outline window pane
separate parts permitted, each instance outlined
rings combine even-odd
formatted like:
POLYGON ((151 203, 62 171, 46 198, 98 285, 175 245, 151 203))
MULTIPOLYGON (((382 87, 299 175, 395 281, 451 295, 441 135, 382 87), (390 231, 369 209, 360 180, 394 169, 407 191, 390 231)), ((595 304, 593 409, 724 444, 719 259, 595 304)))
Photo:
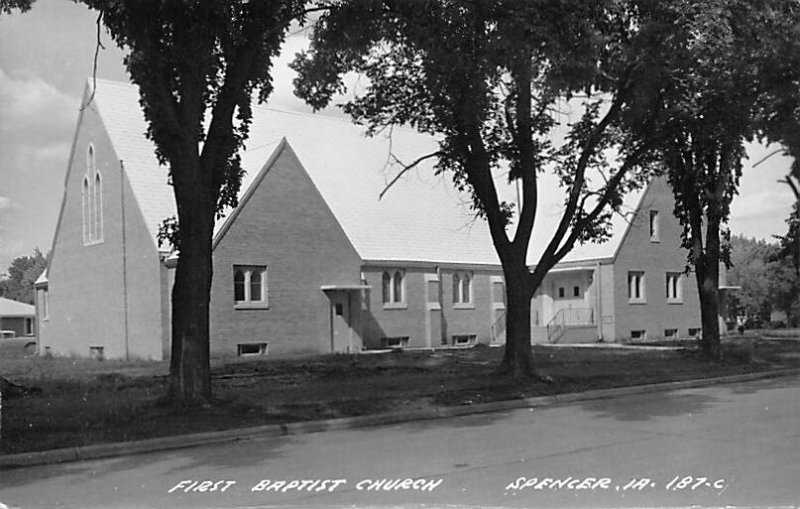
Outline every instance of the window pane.
POLYGON ((384 272, 382 278, 382 297, 383 303, 387 303, 391 302, 390 292, 391 290, 391 278, 388 272, 384 272))
POLYGON ((236 269, 234 275, 234 300, 238 302, 244 301, 245 297, 245 279, 243 271, 236 269))
POLYGON ((461 303, 460 288, 460 278, 458 274, 453 274, 453 286, 452 284, 453 292, 453 303, 461 303))
POLYGON ((396 271, 394 275, 394 279, 393 283, 394 287, 393 297, 395 302, 403 302, 402 287, 402 282, 403 276, 400 271, 396 271))
POLYGON ((251 274, 250 287, 250 301, 262 301, 262 295, 261 291, 262 287, 262 276, 261 272, 257 271, 253 271, 251 274))
POLYGON ((98 173, 95 178, 94 191, 94 218, 95 222, 94 227, 94 239, 102 239, 103 236, 102 231, 102 185, 100 176, 98 173))
POLYGON ((428 302, 433 302, 431 303, 439 302, 439 281, 431 280, 427 282, 427 296, 428 302))
POLYGON ((462 302, 466 303, 470 303, 470 294, 471 280, 469 274, 464 274, 462 281, 462 302))
POLYGON ((89 181, 86 177, 83 182, 82 193, 83 221, 83 236, 84 242, 91 240, 90 235, 91 218, 90 211, 89 181))
POLYGON ((505 298, 505 291, 503 282, 494 282, 493 285, 493 302, 498 303, 503 303, 505 298))

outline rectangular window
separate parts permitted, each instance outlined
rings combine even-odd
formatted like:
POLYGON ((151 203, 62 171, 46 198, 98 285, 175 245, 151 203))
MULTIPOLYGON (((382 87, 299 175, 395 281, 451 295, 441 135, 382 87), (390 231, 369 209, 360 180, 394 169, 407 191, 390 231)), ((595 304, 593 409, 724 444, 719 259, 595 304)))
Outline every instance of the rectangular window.
POLYGON ((431 303, 439 302, 439 280, 428 280, 427 283, 428 287, 427 292, 427 301, 431 303))
POLYGON ((649 233, 651 242, 657 242, 660 240, 659 223, 659 213, 655 210, 651 210, 649 214, 649 233))
POLYGON ((262 356, 267 355, 268 351, 268 343, 262 342, 264 343, 245 343, 237 344, 237 356, 262 356))
POLYGON ((678 329, 676 328, 668 328, 670 329, 665 329, 664 333, 664 337, 667 339, 674 339, 678 337, 678 329))
POLYGON ((645 274, 641 271, 632 271, 628 273, 628 292, 629 302, 634 303, 642 303, 646 302, 645 293, 645 274))
POLYGON ((104 346, 89 346, 90 354, 90 358, 94 360, 98 360, 100 361, 104 360, 104 346))
POLYGON ((667 303, 682 303, 682 279, 680 273, 668 272, 666 275, 665 286, 667 303))
POLYGON ((461 347, 471 346, 475 344, 477 337, 475 334, 462 334, 458 335, 452 335, 452 342, 453 346, 463 346, 461 347))
POLYGON ((382 277, 382 300, 384 308, 402 308, 406 307, 405 292, 405 272, 398 269, 391 269, 383 272, 382 277))
POLYGON ((688 333, 690 337, 696 339, 700 338, 701 334, 701 328, 688 328, 688 333))
POLYGON ((630 334, 631 334, 631 339, 634 340, 646 340, 646 330, 632 330, 630 334))
POLYGON ((455 272, 452 281, 454 307, 469 308, 473 307, 472 304, 472 284, 473 276, 471 273, 463 272, 455 272))
POLYGON ((33 325, 34 321, 33 318, 25 318, 25 334, 31 337, 34 333, 34 329, 33 325))
POLYGON ((495 281, 492 283, 493 293, 493 303, 505 303, 505 289, 503 281, 495 281))
POLYGON ((574 286, 573 289, 573 296, 576 297, 580 297, 580 287, 578 286, 574 286))
POLYGON ((565 296, 565 288, 563 287, 559 287, 558 290, 558 297, 560 298, 564 298, 565 296))
POLYGON ((385 349, 386 348, 401 349, 406 347, 408 343, 409 337, 407 336, 403 336, 401 337, 386 337, 382 338, 382 342, 385 349))
POLYGON ((233 278, 234 304, 237 309, 268 308, 267 273, 267 267, 264 265, 233 265, 233 278))

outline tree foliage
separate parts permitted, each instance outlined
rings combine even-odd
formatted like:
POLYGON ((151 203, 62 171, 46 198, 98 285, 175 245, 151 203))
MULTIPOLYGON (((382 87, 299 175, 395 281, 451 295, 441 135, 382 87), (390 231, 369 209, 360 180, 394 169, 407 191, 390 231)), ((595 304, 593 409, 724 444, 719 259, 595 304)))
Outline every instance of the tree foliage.
POLYGON ((0 280, 0 296, 13 300, 30 304, 35 304, 35 296, 34 283, 46 268, 49 256, 44 256, 37 247, 31 255, 14 258, 6 271, 6 277, 0 280))
POLYGON ((578 243, 605 240, 613 211, 621 205, 623 193, 643 185, 648 175, 635 169, 649 166, 650 140, 629 138, 625 126, 631 124, 644 133, 658 116, 662 41, 671 37, 668 24, 641 18, 636 3, 614 1, 592 2, 454 2, 376 1, 338 2, 315 26, 311 48, 296 60, 296 93, 317 109, 328 105, 335 94, 347 91, 343 76, 352 71, 366 77, 365 89, 343 105, 344 111, 373 134, 395 125, 410 126, 439 140, 435 169, 452 177, 455 187, 470 194, 475 212, 486 219, 503 268, 507 292, 507 342, 503 367, 516 375, 532 371, 530 341, 530 300, 549 270, 578 243), (526 259, 537 212, 539 174, 553 170, 565 189, 564 212, 556 231, 532 271, 526 259), (496 175, 506 172, 510 181, 521 183, 522 196, 519 214, 499 196, 496 175), (564 144, 553 143, 559 122, 558 110, 568 107, 582 112, 569 126, 564 144))
POLYGON ((29 10, 35 0, 0 0, 0 14, 10 14, 17 10, 20 12, 25 12, 29 10))
POLYGON ((790 252, 785 251, 780 243, 770 243, 735 235, 731 240, 731 258, 732 266, 728 275, 728 283, 742 288, 733 293, 731 307, 739 316, 757 317, 763 323, 769 323, 772 311, 781 311, 786 313, 790 325, 800 325, 800 276, 793 264, 790 252))
POLYGON ((172 346, 170 376, 170 396, 175 404, 207 404, 211 397, 209 362, 209 296, 212 276, 211 245, 214 221, 224 207, 236 205, 242 174, 238 152, 247 138, 252 117, 251 104, 254 94, 263 102, 272 91, 271 67, 292 21, 304 19, 305 2, 297 0, 261 2, 242 0, 191 1, 187 0, 152 0, 137 2, 121 0, 78 0, 99 12, 103 23, 116 43, 128 51, 124 62, 133 82, 139 86, 140 100, 148 126, 146 135, 155 143, 158 160, 168 166, 177 204, 177 217, 166 220, 161 237, 180 249, 172 297, 172 346))
MULTIPOLYGON (((779 89, 769 63, 776 58, 774 48, 763 45, 766 35, 779 33, 788 15, 795 15, 789 0, 776 0, 755 4, 746 0, 677 0, 670 2, 654 3, 651 7, 662 18, 671 20, 674 37, 670 39, 671 48, 663 76, 663 106, 668 113, 655 130, 661 135, 658 149, 676 199, 675 214, 683 226, 682 244, 688 251, 688 262, 695 272, 699 289, 703 330, 702 351, 711 358, 719 357, 719 263, 729 263, 727 220, 730 214, 730 204, 737 192, 746 142, 755 138, 759 132, 765 98, 779 89)), ((643 138, 652 138, 651 130, 641 134, 643 138)))

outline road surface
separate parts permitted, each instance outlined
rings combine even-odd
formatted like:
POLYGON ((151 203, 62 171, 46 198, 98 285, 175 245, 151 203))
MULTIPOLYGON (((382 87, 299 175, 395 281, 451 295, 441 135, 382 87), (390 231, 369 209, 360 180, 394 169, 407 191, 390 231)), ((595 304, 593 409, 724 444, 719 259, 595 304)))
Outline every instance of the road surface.
POLYGON ((535 409, 528 409, 377 427, 265 439, 110 459, 0 471, 0 503, 19 508, 194 507, 226 508, 291 507, 484 507, 767 506, 800 505, 800 376, 632 396, 535 409))

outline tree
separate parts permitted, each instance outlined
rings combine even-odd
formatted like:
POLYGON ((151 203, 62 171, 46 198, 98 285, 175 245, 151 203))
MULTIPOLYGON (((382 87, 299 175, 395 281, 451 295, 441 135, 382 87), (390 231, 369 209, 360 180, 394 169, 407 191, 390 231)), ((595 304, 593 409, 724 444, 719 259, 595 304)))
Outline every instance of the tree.
POLYGON ((767 321, 772 310, 772 303, 770 298, 774 283, 774 263, 770 261, 777 251, 777 247, 762 240, 751 239, 743 236, 733 236, 730 243, 731 247, 730 261, 731 267, 728 273, 728 282, 732 285, 742 287, 732 295, 731 307, 738 315, 757 316, 763 321, 767 321))
POLYGON ((18 10, 21 12, 25 12, 30 10, 32 3, 36 0, 0 0, 0 14, 11 14, 14 10, 18 10))
POLYGON ((47 266, 49 255, 45 257, 37 247, 32 255, 19 257, 13 259, 7 271, 8 278, 0 280, 0 296, 16 301, 34 304, 35 300, 35 295, 34 284, 36 280, 40 276, 47 266))
POLYGON ((780 23, 765 35, 764 43, 773 49, 770 53, 763 80, 768 86, 760 101, 759 120, 759 127, 762 137, 769 141, 783 144, 786 153, 794 159, 789 171, 782 181, 788 185, 795 198, 795 203, 787 222, 789 228, 786 235, 780 238, 785 255, 792 259, 796 269, 800 274, 800 20, 800 6, 789 6, 789 14, 779 19, 780 23))
POLYGON ((770 243, 735 235, 731 240, 731 257, 732 267, 729 273, 729 283, 742 287, 732 297, 732 307, 739 315, 756 316, 763 322, 770 322, 772 311, 782 311, 787 314, 788 323, 792 325, 800 323, 800 277, 793 263, 792 252, 785 249, 784 243, 770 243))
MULTIPOLYGON (((675 213, 684 228, 682 240, 688 251, 688 261, 695 273, 699 291, 703 332, 701 344, 704 355, 715 360, 720 357, 719 304, 719 262, 728 263, 727 231, 724 226, 730 214, 730 203, 736 193, 745 154, 744 143, 756 136, 758 125, 758 106, 771 84, 765 79, 772 49, 764 46, 762 37, 783 24, 792 2, 782 0, 753 4, 745 0, 679 0, 675 2, 658 4, 654 8, 662 11, 664 17, 672 19, 675 32, 668 72, 665 76, 664 107, 669 113, 658 129, 661 141, 659 150, 676 199, 675 213)), ((643 137, 653 136, 650 130, 643 137)))
POLYGON ((133 2, 118 0, 79 0, 97 11, 115 42, 129 51, 124 62, 133 82, 139 86, 140 100, 148 125, 147 136, 155 143, 158 160, 168 166, 177 206, 177 218, 164 222, 160 237, 180 252, 172 294, 172 337, 170 371, 170 400, 176 405, 208 404, 211 397, 209 354, 209 296, 212 277, 211 246, 214 221, 224 206, 235 206, 242 175, 238 152, 247 138, 252 116, 251 101, 255 92, 261 102, 272 92, 271 65, 280 48, 291 21, 305 19, 304 1, 298 0, 260 2, 241 0, 223 0, 203 2, 172 0, 133 2))
POLYGON ((657 42, 669 36, 669 25, 639 21, 634 7, 624 2, 455 2, 377 1, 339 2, 316 23, 310 49, 294 62, 296 93, 317 109, 328 105, 335 94, 346 90, 342 75, 353 70, 369 79, 364 92, 342 106, 355 122, 366 124, 369 135, 396 125, 408 125, 439 140, 439 149, 406 166, 403 171, 434 157, 436 171, 451 174, 456 188, 470 192, 474 212, 486 219, 503 269, 507 298, 507 341, 501 370, 516 376, 535 375, 530 339, 530 301, 549 270, 578 243, 606 240, 612 212, 620 206, 623 194, 644 184, 648 175, 634 170, 647 165, 651 140, 628 140, 622 127, 632 122, 643 132, 658 113, 653 107, 659 82, 657 42), (555 171, 565 189, 564 212, 557 230, 532 271, 528 268, 527 255, 537 211, 537 175, 546 170, 555 171), (570 125, 564 144, 556 148, 550 139, 557 124, 557 110, 568 105, 584 110, 581 119, 570 125), (494 177, 503 171, 522 188, 521 208, 515 218, 512 205, 500 199, 494 177), (607 155, 616 150, 616 165, 607 155))

